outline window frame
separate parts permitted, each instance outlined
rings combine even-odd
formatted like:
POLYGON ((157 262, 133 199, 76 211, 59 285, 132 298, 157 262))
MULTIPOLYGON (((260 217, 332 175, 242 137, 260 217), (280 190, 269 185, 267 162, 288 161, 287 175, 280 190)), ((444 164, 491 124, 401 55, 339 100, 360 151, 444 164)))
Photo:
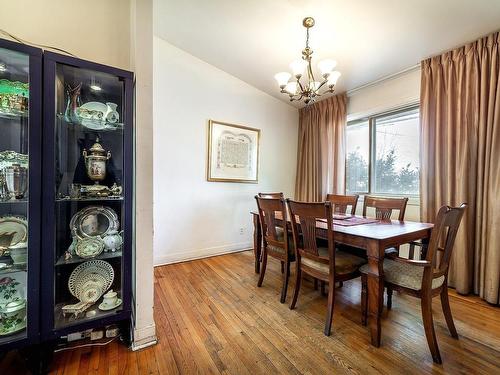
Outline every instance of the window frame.
MULTIPOLYGON (((368 153, 369 157, 368 164, 368 191, 364 191, 348 192, 351 194, 380 196, 385 197, 399 197, 403 196, 411 198, 413 200, 418 200, 421 194, 407 194, 403 193, 399 194, 375 192, 373 190, 375 172, 376 148, 376 120, 383 117, 397 115, 399 114, 416 110, 420 111, 420 104, 412 104, 410 105, 393 110, 386 111, 363 117, 351 120, 346 123, 346 136, 347 134, 347 128, 353 125, 357 125, 361 123, 368 122, 369 144, 369 148, 368 153)), ((345 189, 347 194, 347 146, 346 148, 345 160, 344 183, 345 189)), ((418 155, 419 161, 421 160, 420 147, 418 149, 418 155)), ((420 180, 420 174, 419 176, 419 182, 420 180)))

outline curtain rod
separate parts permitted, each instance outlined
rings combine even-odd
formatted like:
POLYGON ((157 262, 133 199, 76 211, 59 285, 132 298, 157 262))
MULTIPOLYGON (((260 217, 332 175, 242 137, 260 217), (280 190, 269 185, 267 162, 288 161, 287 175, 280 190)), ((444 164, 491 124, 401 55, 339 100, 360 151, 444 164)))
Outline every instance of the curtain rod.
POLYGON ((400 71, 383 77, 371 82, 365 84, 350 90, 346 92, 348 97, 352 95, 358 91, 378 84, 383 82, 397 77, 404 74, 415 70, 420 69, 420 63, 419 63, 415 65, 404 69, 400 71))

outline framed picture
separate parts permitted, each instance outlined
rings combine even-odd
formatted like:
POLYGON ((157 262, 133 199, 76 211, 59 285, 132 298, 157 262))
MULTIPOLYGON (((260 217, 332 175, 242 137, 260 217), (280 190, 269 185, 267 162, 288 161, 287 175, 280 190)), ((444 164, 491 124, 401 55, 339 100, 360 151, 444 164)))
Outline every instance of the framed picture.
POLYGON ((260 130, 243 126, 226 123, 212 120, 209 120, 208 133, 207 181, 225 182, 258 183, 259 144, 260 130))

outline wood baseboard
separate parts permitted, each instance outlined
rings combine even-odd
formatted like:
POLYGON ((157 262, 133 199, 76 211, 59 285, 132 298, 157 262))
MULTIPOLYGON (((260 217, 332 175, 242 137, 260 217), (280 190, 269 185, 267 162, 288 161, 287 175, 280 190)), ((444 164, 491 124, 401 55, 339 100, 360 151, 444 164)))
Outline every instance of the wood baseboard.
POLYGON ((157 257, 155 257, 154 262, 155 267, 164 265, 177 263, 221 255, 243 251, 253 248, 253 242, 242 242, 238 243, 220 246, 202 249, 190 250, 181 251, 157 257))

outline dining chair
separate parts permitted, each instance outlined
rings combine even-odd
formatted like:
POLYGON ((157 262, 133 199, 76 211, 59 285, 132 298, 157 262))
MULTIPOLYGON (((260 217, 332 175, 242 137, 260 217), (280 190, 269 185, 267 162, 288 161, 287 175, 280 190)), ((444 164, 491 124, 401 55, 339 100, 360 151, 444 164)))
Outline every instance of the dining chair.
POLYGON ((258 192, 258 196, 262 198, 275 198, 279 199, 280 198, 284 198, 284 194, 282 192, 278 192, 262 193, 263 192, 259 193, 258 192))
MULTIPOLYGON (((426 251, 424 260, 415 260, 397 257, 393 259, 384 259, 383 267, 384 273, 384 286, 389 289, 420 298, 423 322, 426 337, 434 362, 438 364, 442 363, 433 323, 432 308, 432 298, 440 294, 443 312, 451 336, 458 339, 458 335, 453 320, 448 298, 448 277, 449 265, 456 236, 467 204, 463 204, 459 207, 454 208, 447 206, 441 207, 437 214, 426 251)), ((362 275, 362 323, 366 326, 367 316, 367 274, 370 268, 366 265, 360 268, 362 275)), ((392 307, 392 293, 388 295, 387 306, 389 311, 392 307)))
POLYGON ((346 214, 348 206, 351 206, 350 214, 354 215, 356 210, 359 195, 347 195, 327 194, 326 201, 330 201, 333 206, 333 214, 346 214))
POLYGON ((329 283, 327 313, 324 331, 325 336, 330 336, 333 314, 335 293, 334 282, 350 280, 359 276, 359 267, 364 264, 366 260, 346 252, 335 250, 333 226, 333 211, 331 202, 317 203, 310 203, 298 202, 287 199, 287 203, 290 211, 292 230, 296 259, 296 279, 293 297, 289 309, 294 309, 296 305, 303 275, 307 274, 315 278, 329 283), (328 230, 327 247, 318 246, 316 223, 318 219, 324 221, 328 230))
MULTIPOLYGON (((265 193, 262 192, 258 193, 258 196, 262 198, 275 198, 279 199, 280 198, 284 198, 284 196, 283 192, 273 192, 265 193)), ((281 262, 281 272, 283 275, 284 271, 284 262, 281 262)), ((257 261, 261 262, 262 260, 262 255, 261 253, 261 258, 257 261)))
MULTIPOLYGON (((398 221, 403 221, 404 219, 408 198, 384 198, 368 196, 364 196, 364 201, 362 215, 367 216, 367 208, 375 208, 375 218, 384 221, 390 221, 394 210, 399 211, 398 216, 398 221)), ((385 257, 395 257, 399 255, 399 247, 391 247, 386 249, 385 250, 385 257)), ((409 258, 413 259, 414 254, 410 254, 409 258)), ((410 251, 413 251, 413 246, 410 251)))
POLYGON ((257 203, 261 226, 261 230, 263 239, 262 266, 257 286, 261 288, 264 278, 267 265, 268 255, 281 261, 282 267, 283 281, 280 302, 284 303, 286 299, 287 290, 290 272, 290 263, 295 260, 295 254, 293 246, 293 242, 286 228, 287 216, 287 212, 284 198, 267 198, 255 196, 257 203), (283 226, 278 225, 276 213, 281 215, 283 226))

